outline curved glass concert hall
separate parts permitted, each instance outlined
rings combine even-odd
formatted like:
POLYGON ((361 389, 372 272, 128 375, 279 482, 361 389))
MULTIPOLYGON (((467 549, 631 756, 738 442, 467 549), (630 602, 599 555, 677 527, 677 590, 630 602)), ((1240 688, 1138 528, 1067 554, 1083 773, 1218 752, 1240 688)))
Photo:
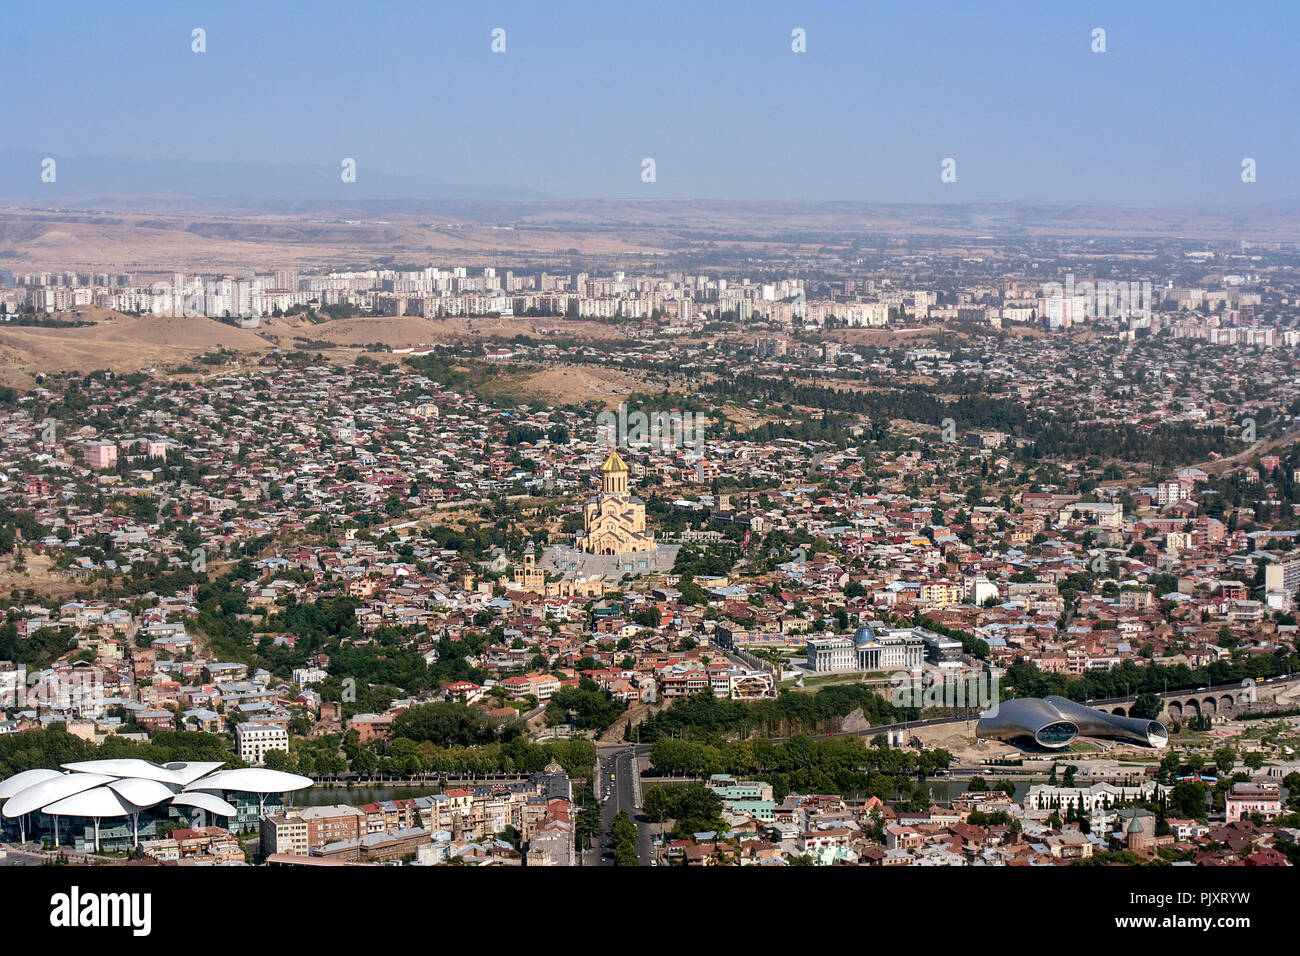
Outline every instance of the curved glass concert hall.
POLYGON ((1003 702, 980 716, 977 727, 977 737, 1001 740, 1021 746, 1054 749, 1064 748, 1080 736, 1111 739, 1140 744, 1158 749, 1168 745, 1168 731, 1160 721, 1116 715, 1057 696, 1042 698, 1019 698, 1003 702))
POLYGON ((1168 744, 1168 731, 1160 721, 1116 715, 1100 709, 1090 707, 1063 697, 1052 695, 1044 699, 1079 727, 1079 732, 1085 736, 1123 740, 1161 749, 1168 744))

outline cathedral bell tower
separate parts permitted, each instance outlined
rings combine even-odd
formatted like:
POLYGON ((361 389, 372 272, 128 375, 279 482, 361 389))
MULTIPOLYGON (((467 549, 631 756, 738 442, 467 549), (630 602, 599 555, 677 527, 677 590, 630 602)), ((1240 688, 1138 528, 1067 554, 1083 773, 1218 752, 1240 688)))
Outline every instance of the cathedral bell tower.
POLYGON ((626 464, 616 451, 612 451, 601 466, 600 471, 602 482, 602 495, 628 495, 629 470, 626 464))

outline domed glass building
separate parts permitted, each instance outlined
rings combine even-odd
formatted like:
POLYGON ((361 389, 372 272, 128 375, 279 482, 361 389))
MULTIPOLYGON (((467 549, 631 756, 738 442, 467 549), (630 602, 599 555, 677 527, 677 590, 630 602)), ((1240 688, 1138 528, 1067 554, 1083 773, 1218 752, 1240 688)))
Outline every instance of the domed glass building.
POLYGON ((264 768, 222 769, 222 762, 181 761, 160 765, 134 758, 85 761, 61 765, 61 770, 32 769, 0 781, 0 830, 8 839, 35 840, 87 851, 128 848, 160 835, 165 825, 206 826, 209 819, 235 831, 258 829, 262 816, 283 809, 287 794, 312 786, 311 778, 264 768))

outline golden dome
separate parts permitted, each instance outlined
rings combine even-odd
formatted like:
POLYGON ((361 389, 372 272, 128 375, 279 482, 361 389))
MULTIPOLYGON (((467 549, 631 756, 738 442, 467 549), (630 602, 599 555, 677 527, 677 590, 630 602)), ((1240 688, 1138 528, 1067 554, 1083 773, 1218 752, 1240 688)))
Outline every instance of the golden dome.
POLYGON ((626 464, 616 451, 611 451, 610 453, 599 469, 601 473, 622 472, 627 472, 628 468, 626 464))

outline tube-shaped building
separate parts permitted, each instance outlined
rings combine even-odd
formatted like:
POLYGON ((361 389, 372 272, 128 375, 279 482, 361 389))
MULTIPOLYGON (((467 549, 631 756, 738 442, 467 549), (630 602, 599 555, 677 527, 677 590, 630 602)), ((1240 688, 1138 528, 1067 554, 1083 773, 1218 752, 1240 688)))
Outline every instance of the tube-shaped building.
POLYGON ((1090 707, 1063 697, 1052 695, 1044 699, 1078 726, 1081 735, 1093 737, 1122 740, 1146 745, 1158 749, 1168 745, 1168 731, 1160 721, 1116 715, 1100 709, 1090 707))
POLYGON ((977 737, 997 739, 1021 745, 1034 745, 1048 749, 1060 749, 1071 743, 1079 734, 1079 727, 1045 700, 1034 698, 1019 698, 1003 702, 980 715, 977 727, 977 737))
POLYGON ((1065 748, 1079 736, 1112 739, 1141 744, 1159 749, 1168 744, 1168 731, 1159 721, 1119 716, 1054 695, 1043 698, 1020 698, 1002 702, 980 716, 977 727, 977 737, 1001 740, 1021 746, 1035 746, 1047 749, 1065 748))

